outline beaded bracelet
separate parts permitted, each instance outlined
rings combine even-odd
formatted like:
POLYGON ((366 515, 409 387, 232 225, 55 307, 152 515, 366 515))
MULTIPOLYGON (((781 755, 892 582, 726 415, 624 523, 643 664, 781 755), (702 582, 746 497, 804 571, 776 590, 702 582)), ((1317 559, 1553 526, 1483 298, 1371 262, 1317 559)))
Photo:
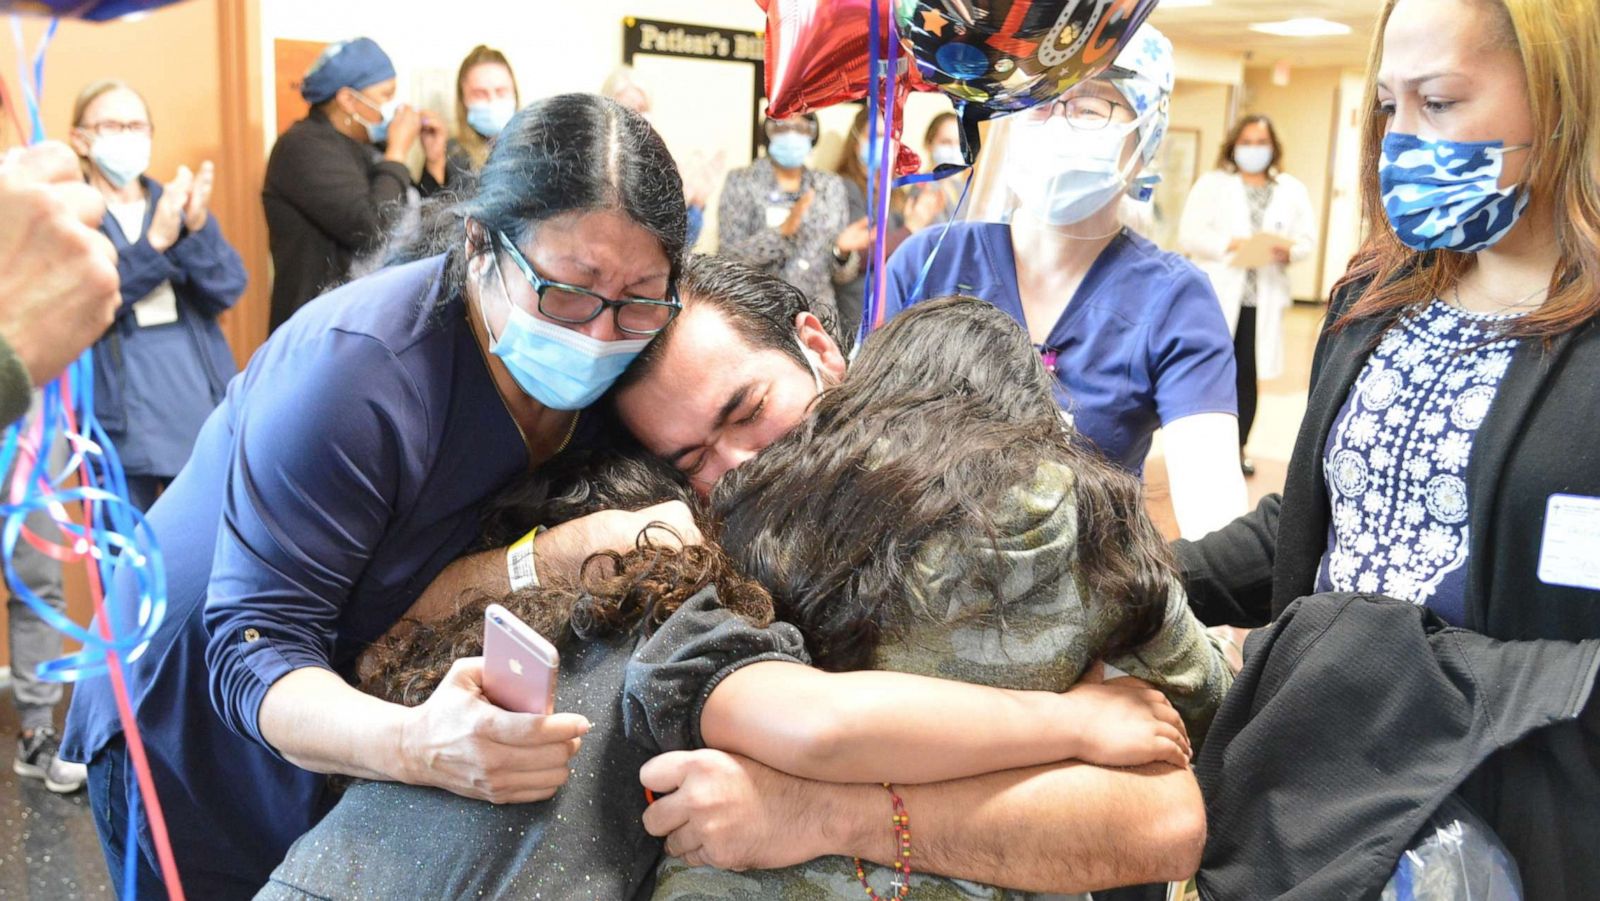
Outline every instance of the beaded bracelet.
MULTIPOLYGON (((908 815, 903 801, 889 783, 883 783, 891 798, 893 810, 891 821, 898 845, 898 858, 892 868, 897 873, 891 885, 893 891, 887 898, 906 899, 910 891, 911 871, 909 862, 911 857, 911 837, 908 815)), ((870 901, 887 901, 875 892, 868 881, 861 858, 855 858, 856 876, 863 886, 870 901)))

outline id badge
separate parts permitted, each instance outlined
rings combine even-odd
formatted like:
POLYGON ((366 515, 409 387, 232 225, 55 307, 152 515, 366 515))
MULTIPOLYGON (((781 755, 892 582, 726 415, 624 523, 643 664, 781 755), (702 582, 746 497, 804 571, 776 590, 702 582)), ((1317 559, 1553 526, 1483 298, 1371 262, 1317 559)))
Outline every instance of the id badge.
POLYGON ((1556 493, 1548 500, 1537 574, 1539 579, 1546 584, 1600 591, 1600 498, 1556 493))
POLYGON ((780 191, 773 191, 768 194, 765 214, 767 228, 775 230, 781 227, 788 218, 794 205, 798 200, 799 195, 780 191))
POLYGON ((133 305, 133 311, 138 327, 145 328, 178 322, 178 315, 176 298, 170 282, 163 282, 142 299, 133 305))

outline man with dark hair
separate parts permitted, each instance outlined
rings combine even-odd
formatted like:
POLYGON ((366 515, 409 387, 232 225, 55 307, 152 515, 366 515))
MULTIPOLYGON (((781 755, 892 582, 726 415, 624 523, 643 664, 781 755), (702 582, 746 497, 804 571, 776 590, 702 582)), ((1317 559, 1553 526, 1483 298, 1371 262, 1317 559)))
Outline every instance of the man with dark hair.
MULTIPOLYGON (((713 257, 690 259, 677 282, 684 310, 635 361, 610 396, 621 421, 648 450, 670 461, 705 494, 721 474, 747 461, 802 421, 823 387, 843 381, 847 364, 838 342, 802 292, 753 266, 713 257)), ((1161 763, 1120 770, 1068 762, 941 782, 895 787, 917 820, 916 867, 921 872, 1036 892, 1076 892, 1109 886, 1186 879, 1197 869, 1206 829, 1198 785, 1189 769, 1161 763)), ((639 774, 657 796, 643 819, 647 831, 665 838, 668 854, 726 869, 775 869, 834 855, 882 861, 898 861, 901 850, 883 820, 888 806, 877 787, 804 780, 736 754, 704 747, 659 755, 639 774)), ((425 622, 450 613, 463 591, 510 592, 502 548, 456 561, 409 614, 425 622)), ((676 657, 671 665, 696 673, 698 664, 676 657)), ((971 726, 952 720, 952 730, 971 726)))
POLYGON ((802 292, 780 279, 748 265, 723 258, 702 256, 690 259, 677 285, 684 311, 637 359, 612 392, 621 422, 649 449, 688 475, 698 491, 705 495, 724 473, 746 461, 798 424, 824 386, 842 381, 847 363, 833 329, 831 309, 815 309, 802 292))
MULTIPOLYGON (((620 420, 646 448, 689 475, 697 490, 706 495, 723 474, 749 460, 802 421, 825 386, 842 382, 848 364, 838 341, 801 291, 754 267, 717 257, 695 257, 686 265, 677 288, 685 309, 634 363, 611 395, 620 420)), ((919 870, 1021 889, 1063 891, 1187 878, 1205 836, 1202 821, 1189 819, 1200 803, 1197 784, 1189 771, 1160 765, 1120 771, 1071 763, 902 789, 917 814, 919 870)), ((782 867, 817 853, 884 858, 873 843, 889 840, 880 809, 829 784, 809 782, 720 751, 707 749, 663 755, 650 765, 653 788, 668 783, 677 790, 653 804, 645 826, 667 838, 667 852, 730 870, 782 867)))

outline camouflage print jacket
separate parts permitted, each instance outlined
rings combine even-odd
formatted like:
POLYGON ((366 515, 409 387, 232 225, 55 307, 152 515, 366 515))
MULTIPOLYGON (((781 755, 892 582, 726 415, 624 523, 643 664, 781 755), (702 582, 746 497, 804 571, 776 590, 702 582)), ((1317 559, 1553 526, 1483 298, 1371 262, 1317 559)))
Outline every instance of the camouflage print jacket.
MULTIPOLYGON (((1094 661, 1115 624, 1106 599, 1087 600, 1076 558, 1077 526, 1073 473, 1058 464, 1043 464, 1031 483, 1012 492, 1013 504, 996 517, 997 541, 953 538, 926 546, 917 563, 920 586, 908 602, 907 627, 878 649, 875 668, 1018 690, 1066 691, 1094 661), (999 576, 1002 599, 998 606, 987 577, 999 576)), ((1178 709, 1197 749, 1233 677, 1224 655, 1190 611, 1180 585, 1173 580, 1165 625, 1156 638, 1135 652, 1106 662, 1161 689, 1178 709)), ((666 859, 659 870, 655 899, 744 899, 768 901, 857 897, 864 895, 849 858, 829 857, 787 869, 738 873, 691 867, 676 859, 666 859)), ((950 899, 1016 899, 1036 896, 915 872, 912 896, 927 901, 950 899)), ((709 686, 702 692, 675 692, 701 700, 683 713, 691 720, 678 735, 679 747, 698 746, 698 716, 709 686)), ((879 870, 872 880, 880 895, 888 893, 889 871, 879 870)))

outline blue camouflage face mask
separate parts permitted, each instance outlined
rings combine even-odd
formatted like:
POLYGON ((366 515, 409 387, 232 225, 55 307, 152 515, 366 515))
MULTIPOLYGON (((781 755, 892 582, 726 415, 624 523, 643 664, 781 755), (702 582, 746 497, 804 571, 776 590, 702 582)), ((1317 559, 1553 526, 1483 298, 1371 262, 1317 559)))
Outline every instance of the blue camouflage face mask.
POLYGON ((1411 135, 1391 133, 1384 138, 1379 173, 1380 188, 1386 214, 1401 243, 1417 251, 1448 250, 1472 254, 1491 247, 1511 231, 1529 204, 1529 194, 1519 187, 1499 188, 1506 153, 1528 149, 1528 145, 1505 148, 1502 142, 1460 142, 1424 139, 1411 135))

